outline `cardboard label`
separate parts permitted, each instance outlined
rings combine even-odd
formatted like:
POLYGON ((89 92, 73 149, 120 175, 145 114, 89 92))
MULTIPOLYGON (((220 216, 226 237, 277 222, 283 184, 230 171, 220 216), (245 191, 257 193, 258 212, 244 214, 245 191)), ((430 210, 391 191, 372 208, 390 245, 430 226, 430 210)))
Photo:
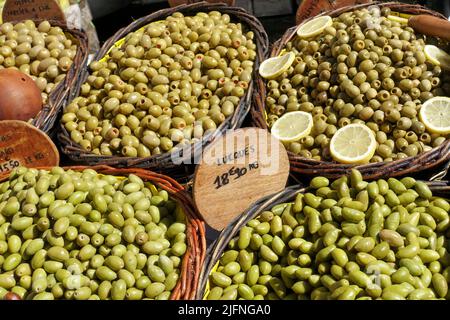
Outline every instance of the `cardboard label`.
POLYGON ((54 0, 6 0, 4 6, 2 14, 4 22, 11 21, 18 21, 30 19, 33 20, 48 20, 59 21, 63 23, 66 22, 64 14, 58 3, 54 0))
POLYGON ((309 18, 313 17, 321 13, 332 10, 347 6, 351 6, 373 2, 370 0, 303 0, 300 6, 297 11, 296 18, 297 25, 309 18))
POLYGON ((10 120, 0 121, 0 173, 8 172, 19 166, 33 167, 50 166, 57 166, 59 163, 59 154, 57 148, 49 137, 44 133, 35 127, 23 121, 10 120))
POLYGON ((216 230, 223 230, 235 217, 239 215, 256 201, 266 196, 279 192, 285 188, 289 173, 289 162, 286 150, 283 145, 266 131, 258 128, 246 128, 229 132, 218 139, 205 150, 201 161, 196 170, 193 189, 194 199, 198 210, 208 224, 216 230))

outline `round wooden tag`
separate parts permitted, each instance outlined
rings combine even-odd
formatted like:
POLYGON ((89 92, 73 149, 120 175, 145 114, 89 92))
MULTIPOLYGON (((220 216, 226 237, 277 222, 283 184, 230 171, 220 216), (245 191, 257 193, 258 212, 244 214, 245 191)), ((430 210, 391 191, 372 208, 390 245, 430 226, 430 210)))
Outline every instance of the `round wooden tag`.
POLYGON ((218 139, 205 150, 201 162, 196 169, 193 187, 193 196, 198 210, 208 225, 217 230, 222 230, 237 216, 241 214, 256 201, 264 197, 281 191, 285 188, 289 174, 289 162, 287 153, 283 145, 265 130, 254 128, 246 128, 231 131, 218 139))
POLYGON ((4 22, 13 21, 20 21, 29 19, 34 20, 48 20, 59 21, 66 24, 66 19, 64 14, 61 8, 58 3, 54 0, 6 0, 3 9, 2 17, 4 22))
POLYGON ((11 120, 0 121, 0 173, 9 171, 19 166, 33 167, 50 166, 55 166, 59 165, 59 154, 55 145, 47 135, 35 127, 23 121, 11 120))

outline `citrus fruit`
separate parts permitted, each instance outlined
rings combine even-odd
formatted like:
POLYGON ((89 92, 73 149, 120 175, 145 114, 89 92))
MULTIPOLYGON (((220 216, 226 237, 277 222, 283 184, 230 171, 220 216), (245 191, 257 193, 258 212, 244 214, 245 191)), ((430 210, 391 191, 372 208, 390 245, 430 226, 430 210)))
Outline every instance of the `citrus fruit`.
POLYGON ((311 38, 316 36, 322 33, 325 28, 332 26, 332 18, 329 16, 321 16, 309 21, 299 27, 297 31, 297 34, 300 38, 305 39, 311 38))
POLYGON ((408 24, 408 20, 409 19, 405 18, 399 16, 393 15, 388 15, 388 17, 387 17, 389 20, 403 24, 408 24))
POLYGON ((295 54, 293 52, 289 52, 280 56, 267 59, 261 63, 259 70, 261 76, 266 79, 274 79, 276 78, 289 69, 293 62, 295 58, 295 54))
POLYGON ((450 55, 443 50, 433 45, 426 45, 424 49, 424 52, 428 60, 432 63, 448 70, 450 70, 450 55))
POLYGON ((445 134, 450 134, 450 97, 445 97, 440 96, 429 99, 422 106, 419 113, 420 120, 421 120, 428 130, 434 133, 445 134))
POLYGON ((352 164, 359 164, 368 163, 374 154, 377 146, 375 136, 371 129, 362 124, 350 124, 339 129, 332 138, 330 144, 330 152, 334 160, 341 163, 352 164))
POLYGON ((300 111, 295 111, 287 113, 278 119, 273 125, 271 131, 272 135, 279 140, 283 142, 293 142, 298 141, 304 137, 310 134, 311 130, 313 126, 313 119, 311 114, 306 112, 300 111))

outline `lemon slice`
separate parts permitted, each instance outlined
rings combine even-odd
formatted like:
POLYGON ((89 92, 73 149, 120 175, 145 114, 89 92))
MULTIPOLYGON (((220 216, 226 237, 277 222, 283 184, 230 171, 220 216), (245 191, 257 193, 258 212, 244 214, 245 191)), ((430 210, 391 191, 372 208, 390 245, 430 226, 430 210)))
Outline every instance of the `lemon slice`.
POLYGON ((374 154, 377 146, 375 136, 371 129, 364 125, 360 124, 350 124, 338 130, 331 139, 330 146, 330 152, 334 160, 341 163, 352 164, 361 164, 368 163, 374 154))
POLYGON ((304 137, 310 134, 311 130, 313 126, 313 119, 311 114, 306 112, 300 111, 296 111, 287 113, 278 119, 272 126, 271 133, 274 137, 283 142, 293 142, 298 141, 304 137))
POLYGON ((426 45, 424 49, 425 54, 427 59, 432 63, 448 70, 450 70, 450 55, 443 50, 433 45, 426 45))
POLYGON ((300 26, 297 31, 297 34, 300 38, 305 39, 311 38, 316 36, 322 33, 325 28, 332 26, 333 21, 331 17, 329 16, 320 16, 300 26))
POLYGON ((423 104, 420 110, 419 115, 420 119, 424 124, 428 130, 434 133, 445 134, 450 134, 450 98, 446 97, 438 96, 440 97, 435 97, 428 100, 423 104))
POLYGON ((293 52, 289 52, 277 57, 273 57, 266 60, 261 63, 259 70, 261 76, 266 79, 274 79, 281 75, 283 72, 287 71, 292 64, 295 58, 295 54, 293 52))
POLYGON ((392 15, 388 15, 388 17, 387 17, 389 20, 403 24, 408 24, 409 19, 405 18, 398 16, 392 15))

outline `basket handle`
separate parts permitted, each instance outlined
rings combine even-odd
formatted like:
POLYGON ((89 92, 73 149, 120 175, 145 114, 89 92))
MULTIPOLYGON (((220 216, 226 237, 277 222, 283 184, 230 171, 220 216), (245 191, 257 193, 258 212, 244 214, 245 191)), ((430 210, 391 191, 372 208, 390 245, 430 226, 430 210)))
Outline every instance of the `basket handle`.
POLYGON ((444 166, 443 170, 436 174, 430 178, 430 181, 442 181, 447 175, 450 169, 450 161, 444 166))

